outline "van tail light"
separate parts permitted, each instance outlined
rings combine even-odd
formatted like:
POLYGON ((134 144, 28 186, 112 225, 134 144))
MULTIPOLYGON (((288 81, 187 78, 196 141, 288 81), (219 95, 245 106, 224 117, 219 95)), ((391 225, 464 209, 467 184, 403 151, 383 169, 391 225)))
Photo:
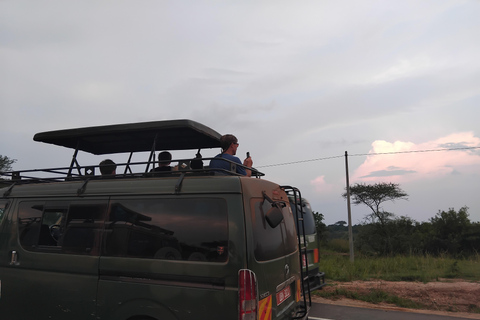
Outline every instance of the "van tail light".
POLYGON ((318 248, 315 248, 314 251, 314 263, 318 263, 319 261, 319 252, 318 248))
POLYGON ((239 271, 239 320, 256 320, 257 318, 258 299, 257 298, 257 282, 256 278, 255 273, 247 269, 243 269, 239 271))

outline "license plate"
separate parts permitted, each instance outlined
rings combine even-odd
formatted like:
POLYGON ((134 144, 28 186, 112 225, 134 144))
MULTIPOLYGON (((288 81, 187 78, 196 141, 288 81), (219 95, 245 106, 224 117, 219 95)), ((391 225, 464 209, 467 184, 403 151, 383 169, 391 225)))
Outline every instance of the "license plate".
POLYGON ((291 292, 290 285, 289 285, 277 293, 276 292, 276 296, 277 306, 284 302, 286 300, 291 296, 291 292))

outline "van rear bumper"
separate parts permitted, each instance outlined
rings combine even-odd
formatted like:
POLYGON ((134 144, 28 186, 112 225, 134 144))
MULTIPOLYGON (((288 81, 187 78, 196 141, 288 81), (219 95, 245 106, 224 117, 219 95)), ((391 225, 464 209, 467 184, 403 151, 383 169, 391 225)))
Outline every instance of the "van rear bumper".
POLYGON ((302 310, 303 311, 299 311, 290 319, 301 320, 306 320, 308 319, 309 311, 310 308, 308 308, 308 310, 306 312, 302 310))
POLYGON ((325 280, 325 273, 323 272, 318 272, 318 268, 314 274, 309 274, 308 280, 309 282, 310 291, 312 291, 320 289, 324 286, 326 285, 325 280))

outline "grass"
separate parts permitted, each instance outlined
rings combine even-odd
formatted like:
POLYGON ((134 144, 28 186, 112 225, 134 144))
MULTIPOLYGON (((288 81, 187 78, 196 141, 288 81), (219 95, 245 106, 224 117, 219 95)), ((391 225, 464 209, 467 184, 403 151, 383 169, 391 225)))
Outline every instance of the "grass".
POLYGON ((351 263, 347 254, 321 253, 320 268, 325 272, 327 279, 338 281, 348 281, 359 280, 380 279, 388 281, 419 281, 424 283, 437 280, 441 278, 459 278, 474 281, 480 281, 480 254, 468 259, 456 259, 446 256, 435 257, 430 255, 420 256, 412 255, 408 256, 376 257, 355 256, 354 262, 351 263))
MULTIPOLYGON (((320 269, 325 272, 327 282, 332 281, 349 282, 357 280, 370 280, 375 279, 389 281, 413 281, 428 282, 446 278, 451 279, 460 279, 472 281, 480 281, 480 253, 467 259, 455 259, 446 255, 439 256, 425 255, 417 255, 382 257, 371 257, 356 255, 352 264, 348 255, 343 252, 327 251, 321 251, 320 269)), ((335 290, 320 290, 313 293, 318 296, 331 299, 342 296, 348 298, 377 304, 383 302, 389 303, 401 307, 415 309, 424 309, 426 306, 411 300, 402 298, 374 288, 364 292, 354 291, 343 288, 335 288, 335 290)), ((480 313, 480 307, 472 304, 469 308, 470 313, 480 313)))

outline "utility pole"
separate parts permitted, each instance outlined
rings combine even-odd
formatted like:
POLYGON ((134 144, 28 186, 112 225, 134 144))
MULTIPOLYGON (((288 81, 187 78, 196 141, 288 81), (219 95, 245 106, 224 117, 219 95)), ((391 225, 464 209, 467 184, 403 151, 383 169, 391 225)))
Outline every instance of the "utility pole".
POLYGON ((347 199, 348 221, 348 226, 349 240, 350 258, 350 262, 354 263, 354 256, 353 239, 352 224, 351 217, 351 213, 350 192, 349 174, 348 163, 348 154, 346 150, 345 152, 345 156, 346 176, 346 189, 347 199))

